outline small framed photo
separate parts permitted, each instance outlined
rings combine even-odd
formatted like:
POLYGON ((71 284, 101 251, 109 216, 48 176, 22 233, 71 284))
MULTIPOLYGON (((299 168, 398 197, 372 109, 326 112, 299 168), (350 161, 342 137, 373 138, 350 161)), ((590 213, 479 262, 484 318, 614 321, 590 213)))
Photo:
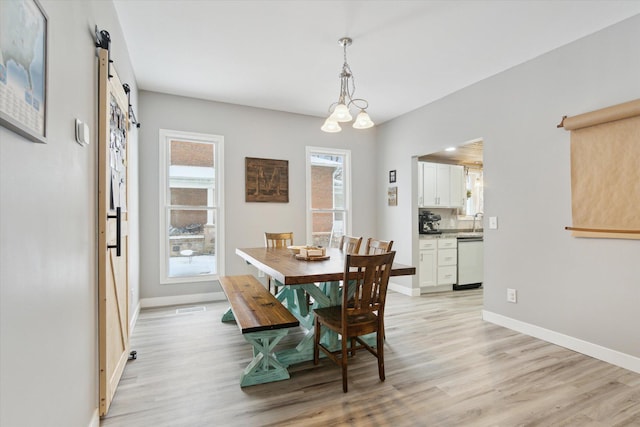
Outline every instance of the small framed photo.
POLYGON ((395 183, 396 181, 396 170, 393 170, 389 171, 389 183, 395 183))
POLYGON ((389 187, 388 190, 388 206, 397 206, 398 203, 397 198, 397 186, 393 186, 395 187, 389 187))

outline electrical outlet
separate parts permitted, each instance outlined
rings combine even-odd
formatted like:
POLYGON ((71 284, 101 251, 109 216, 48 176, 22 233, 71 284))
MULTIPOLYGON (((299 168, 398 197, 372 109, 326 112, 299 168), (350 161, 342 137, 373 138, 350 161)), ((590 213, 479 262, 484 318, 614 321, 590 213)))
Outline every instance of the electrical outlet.
POLYGON ((507 301, 513 303, 517 303, 517 291, 514 289, 508 288, 507 291, 507 301))
POLYGON ((260 270, 258 270, 258 277, 263 278, 261 277, 265 277, 265 275, 264 271, 260 270))

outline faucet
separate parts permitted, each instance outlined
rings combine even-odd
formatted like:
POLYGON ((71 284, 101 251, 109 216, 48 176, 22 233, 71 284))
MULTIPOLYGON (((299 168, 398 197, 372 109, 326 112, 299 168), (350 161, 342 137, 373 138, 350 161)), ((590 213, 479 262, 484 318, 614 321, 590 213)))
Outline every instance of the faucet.
POLYGON ((476 232, 476 221, 479 216, 483 216, 483 213, 481 212, 477 212, 473 217, 473 223, 472 232, 476 232))

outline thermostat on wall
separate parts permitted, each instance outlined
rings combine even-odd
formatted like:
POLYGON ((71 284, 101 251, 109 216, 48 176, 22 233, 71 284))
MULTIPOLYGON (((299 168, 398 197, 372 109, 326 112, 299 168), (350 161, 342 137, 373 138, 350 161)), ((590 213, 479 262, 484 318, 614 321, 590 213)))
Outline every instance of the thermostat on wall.
POLYGON ((76 140, 80 145, 85 146, 90 143, 90 137, 89 128, 87 124, 82 122, 78 119, 76 119, 76 140))

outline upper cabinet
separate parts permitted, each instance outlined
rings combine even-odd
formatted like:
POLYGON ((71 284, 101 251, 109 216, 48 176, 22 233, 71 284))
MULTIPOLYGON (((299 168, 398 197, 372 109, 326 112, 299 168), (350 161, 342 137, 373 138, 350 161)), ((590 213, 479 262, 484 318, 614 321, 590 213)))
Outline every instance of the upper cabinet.
POLYGON ((463 166, 456 165, 452 165, 450 171, 450 202, 452 207, 464 207, 467 199, 465 171, 463 166))
POLYGON ((464 166, 435 163, 423 162, 418 162, 418 203, 419 207, 445 208, 460 208, 464 207, 466 200, 464 166))

